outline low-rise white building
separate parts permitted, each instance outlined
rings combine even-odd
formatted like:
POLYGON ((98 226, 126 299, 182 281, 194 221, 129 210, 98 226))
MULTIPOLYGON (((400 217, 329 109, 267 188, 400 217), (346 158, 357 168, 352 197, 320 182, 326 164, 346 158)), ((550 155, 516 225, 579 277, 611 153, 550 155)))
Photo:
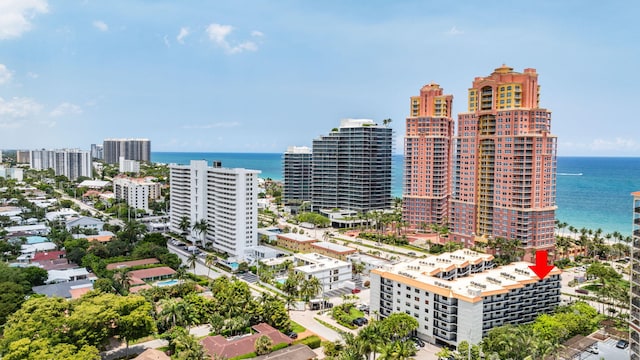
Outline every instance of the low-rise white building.
POLYGON ((363 274, 369 274, 371 270, 377 269, 385 266, 392 265, 391 261, 381 258, 360 253, 352 254, 347 256, 347 260, 352 262, 364 264, 364 269, 363 274))
POLYGON ((295 272, 304 274, 306 279, 310 279, 312 276, 318 278, 323 287, 322 292, 326 292, 332 290, 339 289, 347 287, 346 282, 352 280, 352 264, 348 262, 315 253, 297 253, 293 255, 298 265, 294 269, 295 272))
POLYGON ((87 229, 99 232, 103 230, 104 222, 100 220, 94 218, 88 217, 83 217, 76 218, 70 218, 66 223, 66 227, 67 231, 71 231, 75 228, 83 229, 87 229))
POLYGON ((479 343, 489 330, 495 327, 508 324, 518 324, 532 322, 539 314, 552 312, 560 301, 560 270, 555 268, 541 281, 529 267, 530 263, 518 262, 494 269, 493 256, 468 250, 459 250, 455 252, 371 270, 371 311, 378 313, 384 318, 393 313, 404 312, 416 318, 419 324, 415 335, 431 343, 457 347, 462 340, 474 344, 479 343))
POLYGON ((78 216, 78 212, 72 209, 68 208, 63 208, 57 211, 49 212, 45 213, 45 218, 50 222, 54 221, 61 220, 66 222, 69 218, 78 216))
POLYGON ((73 269, 55 270, 49 270, 47 282, 48 284, 66 282, 82 280, 86 280, 87 279, 92 280, 96 280, 97 278, 94 274, 90 273, 86 268, 71 268, 73 269))

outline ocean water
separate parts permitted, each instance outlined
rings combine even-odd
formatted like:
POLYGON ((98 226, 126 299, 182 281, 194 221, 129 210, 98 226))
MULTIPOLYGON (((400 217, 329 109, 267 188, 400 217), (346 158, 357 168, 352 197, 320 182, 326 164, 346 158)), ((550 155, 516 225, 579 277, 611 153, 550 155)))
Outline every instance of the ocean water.
MULTIPOLYGON (((601 229, 606 233, 618 231, 626 235, 631 235, 632 205, 631 191, 640 191, 640 158, 567 157, 558 157, 557 204, 556 218, 577 228, 601 229)), ((192 160, 221 161, 224 167, 240 167, 261 170, 261 177, 282 180, 282 154, 276 153, 197 153, 175 152, 152 152, 151 157, 153 162, 187 164, 192 160)), ((402 193, 403 155, 394 155, 392 165, 392 195, 400 197, 402 193)))

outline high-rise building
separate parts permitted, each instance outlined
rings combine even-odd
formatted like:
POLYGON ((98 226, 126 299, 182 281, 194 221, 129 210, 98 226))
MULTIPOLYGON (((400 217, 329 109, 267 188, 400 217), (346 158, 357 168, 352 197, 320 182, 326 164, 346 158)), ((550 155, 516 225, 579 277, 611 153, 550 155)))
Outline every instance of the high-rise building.
POLYGON ((312 207, 314 211, 333 208, 348 209, 360 212, 366 212, 372 210, 389 208, 391 204, 391 171, 392 149, 392 128, 378 125, 372 120, 364 119, 343 119, 339 128, 332 129, 330 134, 313 140, 312 183, 312 207))
POLYGON ((431 83, 421 88, 420 95, 411 97, 410 115, 406 120, 406 128, 404 158, 403 217, 409 225, 417 228, 433 224, 442 225, 446 224, 449 206, 452 148, 451 143, 454 133, 454 122, 451 116, 453 95, 443 95, 443 89, 437 84, 431 83))
POLYGON ((103 145, 97 144, 91 144, 91 155, 92 159, 96 159, 103 160, 104 158, 103 145))
POLYGON ((632 237, 633 241, 632 246, 632 257, 630 269, 631 271, 631 302, 629 322, 630 328, 630 360, 640 360, 640 191, 633 193, 633 230, 632 237))
POLYGON ((187 219, 190 225, 186 231, 191 239, 203 245, 239 258, 246 258, 247 250, 258 245, 257 226, 257 213, 258 175, 261 171, 238 168, 222 168, 219 163, 211 168, 205 160, 192 160, 189 165, 170 164, 170 227, 173 232, 184 233, 180 226, 183 219, 187 219), (201 231, 193 226, 205 218, 207 225, 207 231, 201 231))
POLYGON ((284 202, 288 204, 296 203, 300 204, 311 199, 311 178, 312 152, 310 148, 304 146, 300 147, 292 146, 287 149, 283 156, 283 175, 284 180, 283 195, 284 202))
MULTIPOLYGON (((476 77, 468 93, 468 112, 459 114, 457 136, 455 140, 456 155, 453 165, 453 184, 449 218, 452 238, 470 245, 477 241, 486 241, 491 237, 495 238, 518 239, 526 250, 541 249, 553 249, 555 242, 554 231, 556 187, 556 136, 551 134, 551 111, 540 107, 540 94, 536 69, 525 69, 522 74, 504 65, 486 77, 476 77)), ((529 256, 533 251, 525 251, 529 256)))
POLYGON ((151 158, 150 155, 150 140, 146 139, 105 139, 103 143, 104 162, 110 164, 118 164, 120 156, 124 156, 126 160, 135 160, 149 162, 151 158))
POLYGON ((43 150, 34 150, 30 152, 30 159, 29 163, 31 168, 37 170, 54 169, 55 175, 64 175, 70 180, 75 180, 79 177, 92 177, 91 157, 89 152, 75 149, 43 150))
POLYGON ((371 270, 371 295, 370 304, 372 313, 377 313, 384 318, 393 313, 404 312, 418 320, 417 336, 433 344, 444 344, 456 347, 463 341, 473 344, 478 344, 490 329, 501 325, 531 323, 539 314, 552 312, 560 303, 560 270, 556 267, 542 280, 529 267, 532 263, 518 262, 495 268, 492 255, 479 253, 466 249, 423 259, 416 259, 411 262, 385 266, 371 270))
POLYGON ((125 160, 124 156, 120 156, 119 161, 119 172, 122 173, 139 173, 140 171, 140 162, 135 160, 125 160))
POLYGON ((16 162, 19 163, 30 163, 30 151, 28 150, 17 150, 16 153, 16 162))

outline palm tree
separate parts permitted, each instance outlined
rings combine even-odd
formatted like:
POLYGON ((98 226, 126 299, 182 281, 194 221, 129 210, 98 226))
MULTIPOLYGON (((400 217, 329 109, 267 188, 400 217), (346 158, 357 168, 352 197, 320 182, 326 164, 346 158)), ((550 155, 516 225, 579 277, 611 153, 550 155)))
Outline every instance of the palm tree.
POLYGON ((202 246, 204 247, 204 236, 201 235, 205 234, 206 235, 207 230, 208 232, 208 224, 207 220, 203 218, 199 221, 193 224, 192 229, 197 235, 201 237, 200 241, 202 246))
POLYGON ((391 118, 388 118, 383 120, 383 124, 386 128, 390 123, 391 125, 392 120, 391 118))
POLYGON ((210 278, 210 274, 211 266, 213 266, 217 260, 217 256, 216 256, 212 254, 207 254, 205 260, 205 264, 207 267, 207 277, 210 278))
POLYGON ((315 297, 322 289, 322 285, 317 277, 313 276, 311 278, 303 281, 301 285, 300 293, 304 298, 305 302, 308 302, 310 298, 315 297))
POLYGON ((196 274, 197 276, 196 271, 197 259, 198 259, 197 255, 195 253, 191 253, 187 259, 187 266, 191 268, 195 276, 196 274))
POLYGON ((130 283, 132 279, 131 275, 130 275, 126 269, 119 269, 114 275, 114 279, 115 283, 118 287, 120 294, 124 295, 128 292, 131 284, 130 283))
POLYGON ((182 235, 186 235, 187 232, 191 226, 190 220, 188 216, 183 216, 180 220, 178 227, 179 227, 182 232, 182 235))

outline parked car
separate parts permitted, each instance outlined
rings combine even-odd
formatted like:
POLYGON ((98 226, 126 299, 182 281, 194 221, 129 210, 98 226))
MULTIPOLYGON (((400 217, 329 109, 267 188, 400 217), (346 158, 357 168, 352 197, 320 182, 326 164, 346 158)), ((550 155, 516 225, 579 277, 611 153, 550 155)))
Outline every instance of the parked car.
POLYGON ((421 339, 416 337, 412 337, 411 340, 415 342, 419 347, 423 347, 427 344, 421 339))
POLYGON ((597 344, 597 343, 587 349, 588 352, 594 354, 599 354, 599 350, 597 344))
POLYGON ((589 294, 589 291, 584 289, 576 289, 575 291, 576 293, 585 294, 589 294))
POLYGON ((359 288, 355 288, 351 290, 351 293, 354 294, 360 293, 361 291, 359 288))
POLYGON ((622 339, 618 341, 616 345, 617 348, 624 349, 628 347, 628 341, 622 339))
POLYGON ((292 339, 296 339, 298 338, 298 334, 295 332, 291 331, 285 334, 287 335, 287 336, 292 339))
POLYGON ((408 252, 407 255, 414 256, 416 256, 416 253, 414 252, 408 252))
POLYGON ((353 320, 352 323, 353 325, 362 326, 367 324, 368 322, 369 321, 365 318, 361 317, 353 320))

